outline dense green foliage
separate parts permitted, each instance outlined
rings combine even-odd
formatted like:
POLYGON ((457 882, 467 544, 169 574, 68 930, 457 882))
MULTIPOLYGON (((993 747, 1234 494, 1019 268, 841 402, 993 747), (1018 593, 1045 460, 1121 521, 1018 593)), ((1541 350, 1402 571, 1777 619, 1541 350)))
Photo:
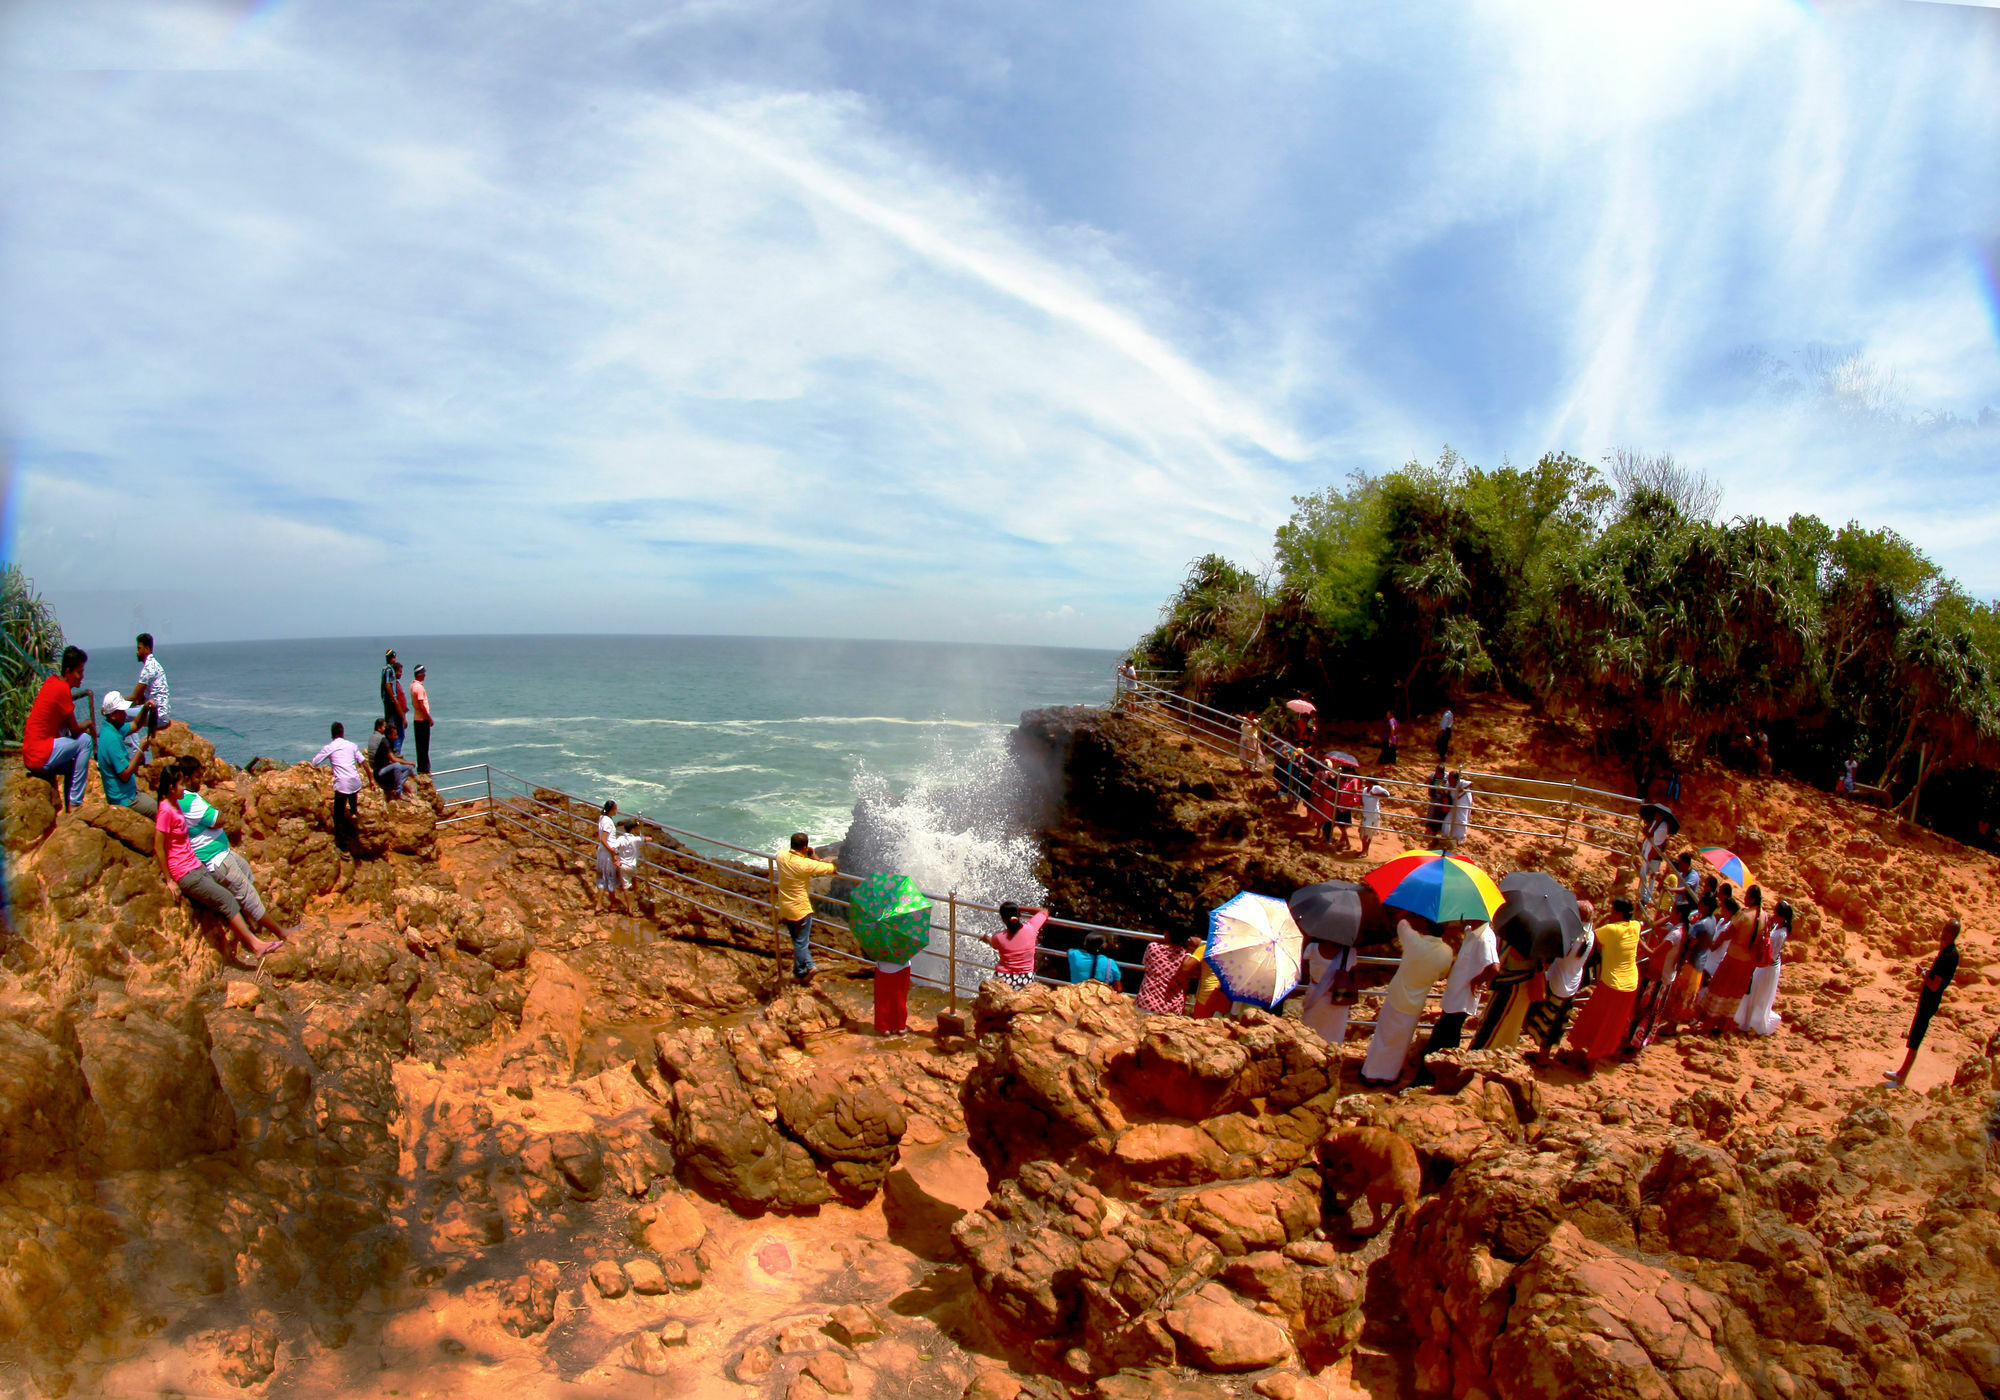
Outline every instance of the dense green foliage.
POLYGON ((0 741, 18 744, 33 697, 47 675, 53 673, 64 645, 64 637, 53 613, 18 566, 9 564, 0 569, 0 741))
POLYGON ((1448 450, 1435 465, 1416 464, 1296 499, 1292 518, 1276 532, 1273 569, 1263 578, 1212 554, 1199 559, 1134 654, 1144 664, 1183 672, 1188 689, 1232 710, 1260 709, 1291 694, 1312 696, 1326 713, 1353 718, 1436 709, 1446 698, 1494 688, 1527 699, 1554 699, 1580 713, 1642 773, 1666 764, 1695 762, 1754 729, 1768 731, 1780 763, 1824 785, 1852 755, 1865 782, 1883 782, 1914 809, 1926 775, 1953 772, 1954 806, 1978 801, 2000 744, 2000 613, 1968 596, 1893 530, 1830 526, 1816 518, 1714 520, 1714 486, 1666 458, 1618 457, 1607 475, 1571 456, 1552 453, 1530 468, 1470 466, 1448 450))

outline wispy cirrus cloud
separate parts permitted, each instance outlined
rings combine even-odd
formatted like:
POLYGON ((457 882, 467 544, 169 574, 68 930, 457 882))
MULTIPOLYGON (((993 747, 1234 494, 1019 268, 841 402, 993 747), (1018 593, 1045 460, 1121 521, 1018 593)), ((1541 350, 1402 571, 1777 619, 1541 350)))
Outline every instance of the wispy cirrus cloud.
POLYGON ((2000 373, 1984 257, 2000 221, 1989 156, 2000 145, 1994 17, 1899 5, 1819 14, 1790 3, 1712 5, 1657 18, 1587 5, 1473 5, 1449 31, 1393 5, 1329 16, 1307 7, 1016 7, 981 13, 923 3, 461 8, 311 0, 259 5, 23 1, 0 17, 0 173, 13 215, 0 243, 0 413, 16 442, 15 552, 94 627, 144 611, 182 638, 365 630, 386 611, 416 630, 796 630, 1117 644, 1141 626, 1189 556, 1212 549, 1257 559, 1294 493, 1452 444, 1476 459, 1665 446, 1724 481, 1730 509, 1866 514, 1899 525, 1983 591, 2000 590, 1992 499, 2000 373), (1865 419, 1819 392, 1774 393, 1746 351, 1789 363, 1819 344, 1894 378, 1899 403, 1865 419), (143 559, 160 539, 193 541, 227 582, 191 612, 104 561, 143 559))

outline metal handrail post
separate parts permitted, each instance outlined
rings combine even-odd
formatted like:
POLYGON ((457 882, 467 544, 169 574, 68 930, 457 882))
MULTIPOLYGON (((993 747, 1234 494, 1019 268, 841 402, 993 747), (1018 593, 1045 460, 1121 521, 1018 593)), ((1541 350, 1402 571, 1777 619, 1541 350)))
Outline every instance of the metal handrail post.
MULTIPOLYGON (((778 856, 767 855, 767 872, 770 902, 774 931, 783 924, 779 895, 778 856)), ((810 900, 810 887, 808 887, 808 899, 810 900)))
POLYGON ((950 988, 950 1009, 956 1013, 958 1001, 956 944, 957 940, 957 902, 955 888, 948 894, 948 977, 950 988))
POLYGON ((484 764, 485 779, 488 803, 487 814, 490 826, 497 832, 498 819, 495 810, 495 802, 493 786, 492 769, 491 764, 484 764))

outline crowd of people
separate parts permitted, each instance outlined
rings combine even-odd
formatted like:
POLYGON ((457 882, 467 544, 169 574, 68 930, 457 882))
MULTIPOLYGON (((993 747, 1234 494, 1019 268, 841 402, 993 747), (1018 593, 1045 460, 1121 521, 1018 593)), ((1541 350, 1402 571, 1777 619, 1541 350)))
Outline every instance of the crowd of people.
MULTIPOLYGON (((200 760, 166 753, 161 738, 174 724, 169 680, 149 632, 135 637, 136 677, 128 693, 108 689, 100 698, 83 688, 89 655, 78 646, 65 646, 55 674, 44 678, 23 727, 22 761, 29 774, 51 782, 65 811, 84 802, 94 761, 107 806, 128 808, 155 825, 155 857, 164 877, 196 906, 215 915, 247 951, 261 957, 276 949, 288 933, 269 916, 247 860, 231 847, 216 810, 200 793, 200 760), (96 714, 92 722, 77 718, 79 701, 96 714), (149 792, 144 773, 157 763, 149 792)), ((412 685, 404 689, 401 664, 390 649, 381 674, 382 717, 374 721, 374 743, 367 753, 346 738, 342 723, 331 724, 331 740, 312 757, 313 765, 332 768, 334 779, 333 825, 336 843, 348 851, 356 848, 358 795, 371 776, 389 800, 409 796, 414 775, 428 772, 432 719, 423 665, 415 667, 412 685), (402 759, 403 734, 413 722, 417 741, 417 763, 402 759)))
MULTIPOLYGON (((1673 856, 1668 880, 1659 881, 1677 825, 1653 808, 1641 839, 1637 902, 1617 896, 1606 921, 1579 895, 1583 932, 1559 957, 1531 959, 1482 920, 1435 923, 1395 910, 1396 971, 1382 992, 1361 1076, 1384 1086, 1404 1077, 1423 1017, 1441 981, 1441 1007, 1417 1058, 1463 1045, 1494 1050, 1526 1042, 1542 1064, 1565 1052, 1581 1066, 1640 1053, 1662 1035, 1736 1031, 1768 1037, 1782 1024, 1775 1004, 1794 910, 1753 883, 1740 891, 1714 873, 1698 873, 1692 850, 1673 856)), ((66 809, 84 801, 90 763, 97 763, 106 803, 130 808, 153 823, 158 868, 192 903, 213 913, 250 954, 265 956, 286 937, 257 893, 253 872, 199 791, 200 761, 177 757, 160 764, 148 793, 141 777, 173 722, 169 681, 147 633, 134 641, 139 670, 129 693, 104 692, 92 727, 76 718, 89 656, 72 645, 36 695, 23 731, 23 764, 57 788, 66 809)), ((1132 972, 1116 961, 1102 931, 1087 931, 1077 946, 1044 951, 1039 944, 1050 913, 1007 903, 986 941, 996 954, 991 976, 1018 990, 1036 980, 1044 953, 1059 957, 1069 979, 1131 988, 1142 1014, 1215 1016, 1233 1008, 1218 978, 1185 929, 1148 944, 1132 972)), ((390 801, 408 795, 414 776, 428 773, 432 718, 423 665, 405 688, 402 664, 390 648, 380 674, 381 715, 367 753, 347 738, 339 722, 311 762, 334 772, 334 839, 345 849, 355 844, 359 793, 371 778, 390 801), (404 734, 415 729, 416 763, 403 759, 404 734)), ((1356 825, 1363 856, 1380 830, 1387 788, 1339 750, 1316 755, 1316 718, 1307 707, 1295 715, 1295 741, 1279 747, 1274 772, 1281 789, 1322 818, 1321 837, 1347 848, 1356 825)), ((1300 1019, 1332 1044, 1344 1043, 1359 996, 1357 947, 1313 942, 1301 967, 1300 1019)), ((776 862, 777 918, 789 936, 791 972, 802 984, 813 981, 811 880, 838 873, 798 832, 776 862)), ((1472 808, 1471 779, 1444 766, 1457 725, 1447 709, 1438 724, 1422 829, 1442 851, 1464 842, 1472 808)), ((595 898, 630 914, 642 838, 614 802, 605 802, 597 824, 595 898)), ((1885 1077, 1902 1085, 1956 969, 1958 922, 1952 919, 1924 981, 1902 1068, 1885 1077)), ((906 1032, 910 963, 876 966, 876 1029, 887 1036, 906 1032)), ((1262 765, 1266 746, 1260 721, 1243 716, 1238 755, 1246 765, 1262 765)), ((1392 712, 1383 720, 1381 763, 1395 764, 1403 728, 1392 712)))
MULTIPOLYGON (((1782 1026, 1777 994, 1796 911, 1751 883, 1740 891, 1716 873, 1698 871, 1695 851, 1668 852, 1679 827, 1668 812, 1648 808, 1642 826, 1636 899, 1619 894, 1601 922, 1591 900, 1576 893, 1581 932, 1560 955, 1538 960, 1498 937, 1487 919, 1436 923, 1397 909, 1394 924, 1396 970, 1381 994, 1360 1076, 1369 1085, 1393 1086, 1431 1053, 1461 1048, 1497 1049, 1526 1044, 1530 1059, 1544 1066, 1564 1057, 1580 1068, 1640 1055, 1660 1038, 1686 1034, 1771 1036, 1782 1026), (1434 994, 1440 1003, 1427 1040, 1411 1054, 1434 994)), ((1370 850, 1389 791, 1338 749, 1316 754, 1316 720, 1309 706, 1293 706, 1294 741, 1270 747, 1258 717, 1240 716, 1236 755, 1246 768, 1259 770, 1274 747, 1273 776, 1304 812, 1322 815, 1321 838, 1347 847, 1357 815, 1362 855, 1370 850)), ((1142 1015, 1218 1016, 1233 1007, 1188 929, 1146 943, 1135 969, 1113 960, 1102 932, 1089 931, 1078 946, 1051 950, 1072 982, 1098 980, 1131 992, 1142 1015)), ((1303 959, 1297 1015, 1333 1045, 1345 1043, 1352 1010, 1359 1004, 1361 948, 1309 942, 1303 959)), ((1472 803, 1470 778, 1446 768, 1457 720, 1448 708, 1439 719, 1422 830, 1444 852, 1465 841, 1472 803)), ((992 976, 1017 989, 1035 980, 1046 911, 1002 908, 1003 927, 986 937, 998 957, 992 976)), ((1958 920, 1951 920, 1924 981, 1903 1067, 1885 1078, 1902 1085, 1956 968, 1958 920)), ((1396 763, 1404 726, 1391 711, 1383 720, 1380 764, 1396 763)), ((1668 801, 1680 796, 1678 771, 1669 780, 1668 801)), ((832 874, 834 867, 821 862, 812 873, 832 874)), ((878 991, 878 1030, 886 1023, 878 991)), ((901 1010, 886 1018, 899 1031, 901 1010)))

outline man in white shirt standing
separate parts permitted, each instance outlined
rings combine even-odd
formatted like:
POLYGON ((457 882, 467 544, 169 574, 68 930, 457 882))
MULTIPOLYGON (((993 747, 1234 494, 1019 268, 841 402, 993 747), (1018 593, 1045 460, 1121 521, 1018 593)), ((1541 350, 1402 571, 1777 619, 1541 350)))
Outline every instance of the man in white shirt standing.
POLYGON ((1454 732, 1455 718, 1453 710, 1447 706, 1440 717, 1436 745, 1436 754, 1441 761, 1448 756, 1454 732))
POLYGON ((362 788, 365 757, 360 747, 345 738, 343 725, 336 721, 331 724, 331 740, 311 759, 312 765, 330 767, 334 774, 333 828, 336 846, 352 851, 357 833, 358 795, 362 788))
POLYGON ((1360 854, 1364 857, 1368 855, 1372 841, 1381 824, 1381 802, 1390 795, 1388 789, 1377 779, 1364 788, 1362 796, 1360 854))
POLYGON ((1461 1046, 1465 1022, 1478 1009, 1483 989, 1492 979, 1499 965, 1497 939, 1489 922, 1482 922, 1465 933, 1443 993, 1442 1008, 1423 1053, 1457 1049, 1461 1046))

